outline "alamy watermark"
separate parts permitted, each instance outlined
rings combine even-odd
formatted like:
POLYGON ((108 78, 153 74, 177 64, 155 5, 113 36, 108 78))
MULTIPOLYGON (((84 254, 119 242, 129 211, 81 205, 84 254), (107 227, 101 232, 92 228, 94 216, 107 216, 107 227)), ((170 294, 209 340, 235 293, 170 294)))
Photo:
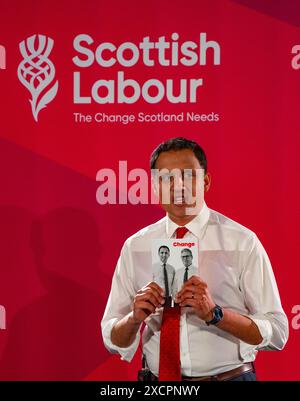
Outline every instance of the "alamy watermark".
POLYGON ((6 69, 6 50, 4 46, 0 45, 0 69, 6 70, 4 69, 6 69))
POLYGON ((6 311, 4 306, 2 305, 0 305, 0 330, 5 330, 6 328, 6 311))
POLYGON ((299 330, 300 328, 300 305, 294 305, 292 308, 292 314, 294 315, 291 322, 292 328, 295 330, 299 330))
POLYGON ((294 45, 292 48, 291 52, 294 56, 292 57, 291 64, 292 68, 296 70, 300 69, 300 45, 294 45))
POLYGON ((127 161, 119 161, 119 168, 117 174, 113 169, 109 168, 100 169, 97 173, 96 179, 100 184, 97 189, 96 196, 96 200, 100 205, 111 204, 130 204, 134 205, 141 204, 154 204, 173 205, 178 207, 185 208, 186 214, 194 215, 200 211, 203 203, 204 195, 204 171, 202 168, 196 169, 180 169, 176 168, 171 170, 165 169, 152 169, 150 178, 147 171, 140 168, 136 168, 128 171, 127 165, 127 161))

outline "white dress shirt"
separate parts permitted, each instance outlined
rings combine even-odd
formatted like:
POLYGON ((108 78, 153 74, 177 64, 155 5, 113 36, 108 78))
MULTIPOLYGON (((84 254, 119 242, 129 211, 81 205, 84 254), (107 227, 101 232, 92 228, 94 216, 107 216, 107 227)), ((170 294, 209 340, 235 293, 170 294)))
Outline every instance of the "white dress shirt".
MULTIPOLYGON (((185 237, 198 240, 199 245, 198 258, 198 274, 207 284, 214 301, 219 305, 249 317, 256 323, 263 339, 258 346, 249 345, 215 326, 207 326, 190 307, 182 308, 180 326, 180 353, 182 374, 188 376, 205 376, 218 374, 235 368, 244 363, 253 361, 259 349, 282 350, 288 338, 288 322, 282 307, 275 279, 268 256, 259 240, 253 232, 221 214, 210 209, 204 204, 200 213, 186 226, 189 231, 185 237)), ((104 343, 109 350, 120 354, 122 359, 129 361, 133 358, 140 341, 140 331, 132 345, 124 349, 113 345, 110 338, 113 325, 132 310, 134 297, 139 289, 152 280, 151 239, 172 238, 178 226, 167 217, 141 230, 126 240, 120 255, 113 278, 111 291, 101 324, 104 343)), ((162 307, 145 320, 146 325, 143 334, 143 351, 150 369, 157 376, 159 368, 159 350, 162 307)))
MULTIPOLYGON (((158 263, 154 263, 152 267, 153 271, 153 279, 152 281, 156 282, 164 291, 165 289, 165 283, 164 268, 164 264, 160 262, 158 263)), ((168 280, 169 296, 173 296, 173 288, 175 273, 175 268, 171 265, 167 263, 165 265, 167 273, 168 280)))
MULTIPOLYGON (((173 289, 173 293, 176 295, 178 291, 180 291, 184 283, 184 279, 186 268, 187 267, 183 267, 179 269, 178 269, 175 274, 173 289)), ((199 272, 198 267, 191 264, 192 265, 188 266, 188 271, 187 275, 188 279, 194 275, 199 275, 199 272)))

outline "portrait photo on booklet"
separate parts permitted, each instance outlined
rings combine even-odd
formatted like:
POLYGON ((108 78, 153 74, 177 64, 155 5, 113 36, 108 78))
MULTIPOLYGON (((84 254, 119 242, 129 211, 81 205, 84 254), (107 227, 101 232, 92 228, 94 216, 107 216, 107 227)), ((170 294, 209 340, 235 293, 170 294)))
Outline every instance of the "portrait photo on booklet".
POLYGON ((199 275, 200 270, 198 263, 198 241, 193 239, 192 241, 185 239, 154 239, 152 242, 152 258, 153 280, 155 282, 163 289, 165 298, 165 305, 170 307, 174 306, 176 295, 186 281, 194 275, 199 275))

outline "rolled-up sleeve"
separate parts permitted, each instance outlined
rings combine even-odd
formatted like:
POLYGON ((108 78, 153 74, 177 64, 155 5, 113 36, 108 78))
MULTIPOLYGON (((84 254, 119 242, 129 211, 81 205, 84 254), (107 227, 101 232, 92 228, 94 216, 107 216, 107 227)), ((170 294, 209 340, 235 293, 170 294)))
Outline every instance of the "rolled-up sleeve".
POLYGON ((129 347, 123 348, 114 345, 111 341, 111 333, 112 329, 117 322, 129 313, 131 312, 135 293, 133 285, 133 270, 130 255, 128 248, 128 243, 126 242, 123 247, 120 256, 113 276, 111 290, 101 324, 102 335, 105 347, 112 353, 119 353, 122 359, 130 362, 132 359, 138 347, 140 339, 140 330, 139 330, 133 343, 129 347))
POLYGON ((255 347, 258 350, 280 350, 284 348, 288 338, 288 321, 281 304, 280 296, 270 261, 265 250, 257 237, 253 234, 251 238, 251 244, 250 251, 246 258, 240 281, 240 286, 244 296, 245 304, 249 312, 248 317, 252 319, 257 326, 263 339, 261 343, 255 347))

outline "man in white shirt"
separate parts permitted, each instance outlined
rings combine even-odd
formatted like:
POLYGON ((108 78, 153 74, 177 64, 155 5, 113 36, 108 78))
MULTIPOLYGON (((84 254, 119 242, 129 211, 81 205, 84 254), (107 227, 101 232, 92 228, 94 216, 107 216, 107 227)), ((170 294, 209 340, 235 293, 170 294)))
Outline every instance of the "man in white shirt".
POLYGON ((153 264, 153 281, 158 284, 161 288, 165 290, 164 293, 165 301, 170 307, 173 294, 173 289, 175 273, 175 268, 171 265, 166 263, 170 256, 170 251, 169 247, 165 245, 161 245, 158 250, 158 255, 161 261, 153 264))
MULTIPOLYGON (((185 227, 187 231, 184 237, 199 242, 198 269, 199 274, 189 278, 177 295, 176 302, 181 306, 180 329, 180 363, 182 377, 203 380, 255 380, 255 375, 251 370, 251 364, 255 359, 258 349, 279 350, 284 349, 288 336, 288 321, 282 308, 275 279, 269 259, 261 243, 253 232, 219 213, 208 208, 203 200, 196 214, 192 215, 188 211, 191 204, 186 203, 182 190, 177 190, 175 181, 171 178, 170 203, 162 203, 161 195, 164 178, 159 183, 159 198, 166 215, 163 219, 141 230, 126 240, 121 252, 113 278, 111 291, 101 324, 104 344, 110 351, 119 353, 122 359, 129 361, 133 358, 139 344, 141 326, 145 321, 145 328, 143 334, 143 352, 154 378, 158 376, 159 368, 159 351, 161 320, 164 301, 164 290, 152 281, 151 254, 151 239, 174 238, 178 227, 185 227)), ((192 171, 192 185, 198 185, 196 171, 204 169, 202 184, 204 193, 209 190, 211 178, 207 170, 207 163, 205 153, 197 143, 183 138, 174 138, 159 145, 154 151, 151 157, 151 169, 172 171, 175 169, 192 171)))
POLYGON ((175 276, 173 288, 173 291, 175 295, 179 292, 184 283, 190 278, 194 275, 198 275, 198 267, 197 267, 192 264, 193 262, 193 255, 191 249, 187 248, 185 248, 181 250, 181 257, 183 264, 184 267, 181 268, 176 271, 175 276))

